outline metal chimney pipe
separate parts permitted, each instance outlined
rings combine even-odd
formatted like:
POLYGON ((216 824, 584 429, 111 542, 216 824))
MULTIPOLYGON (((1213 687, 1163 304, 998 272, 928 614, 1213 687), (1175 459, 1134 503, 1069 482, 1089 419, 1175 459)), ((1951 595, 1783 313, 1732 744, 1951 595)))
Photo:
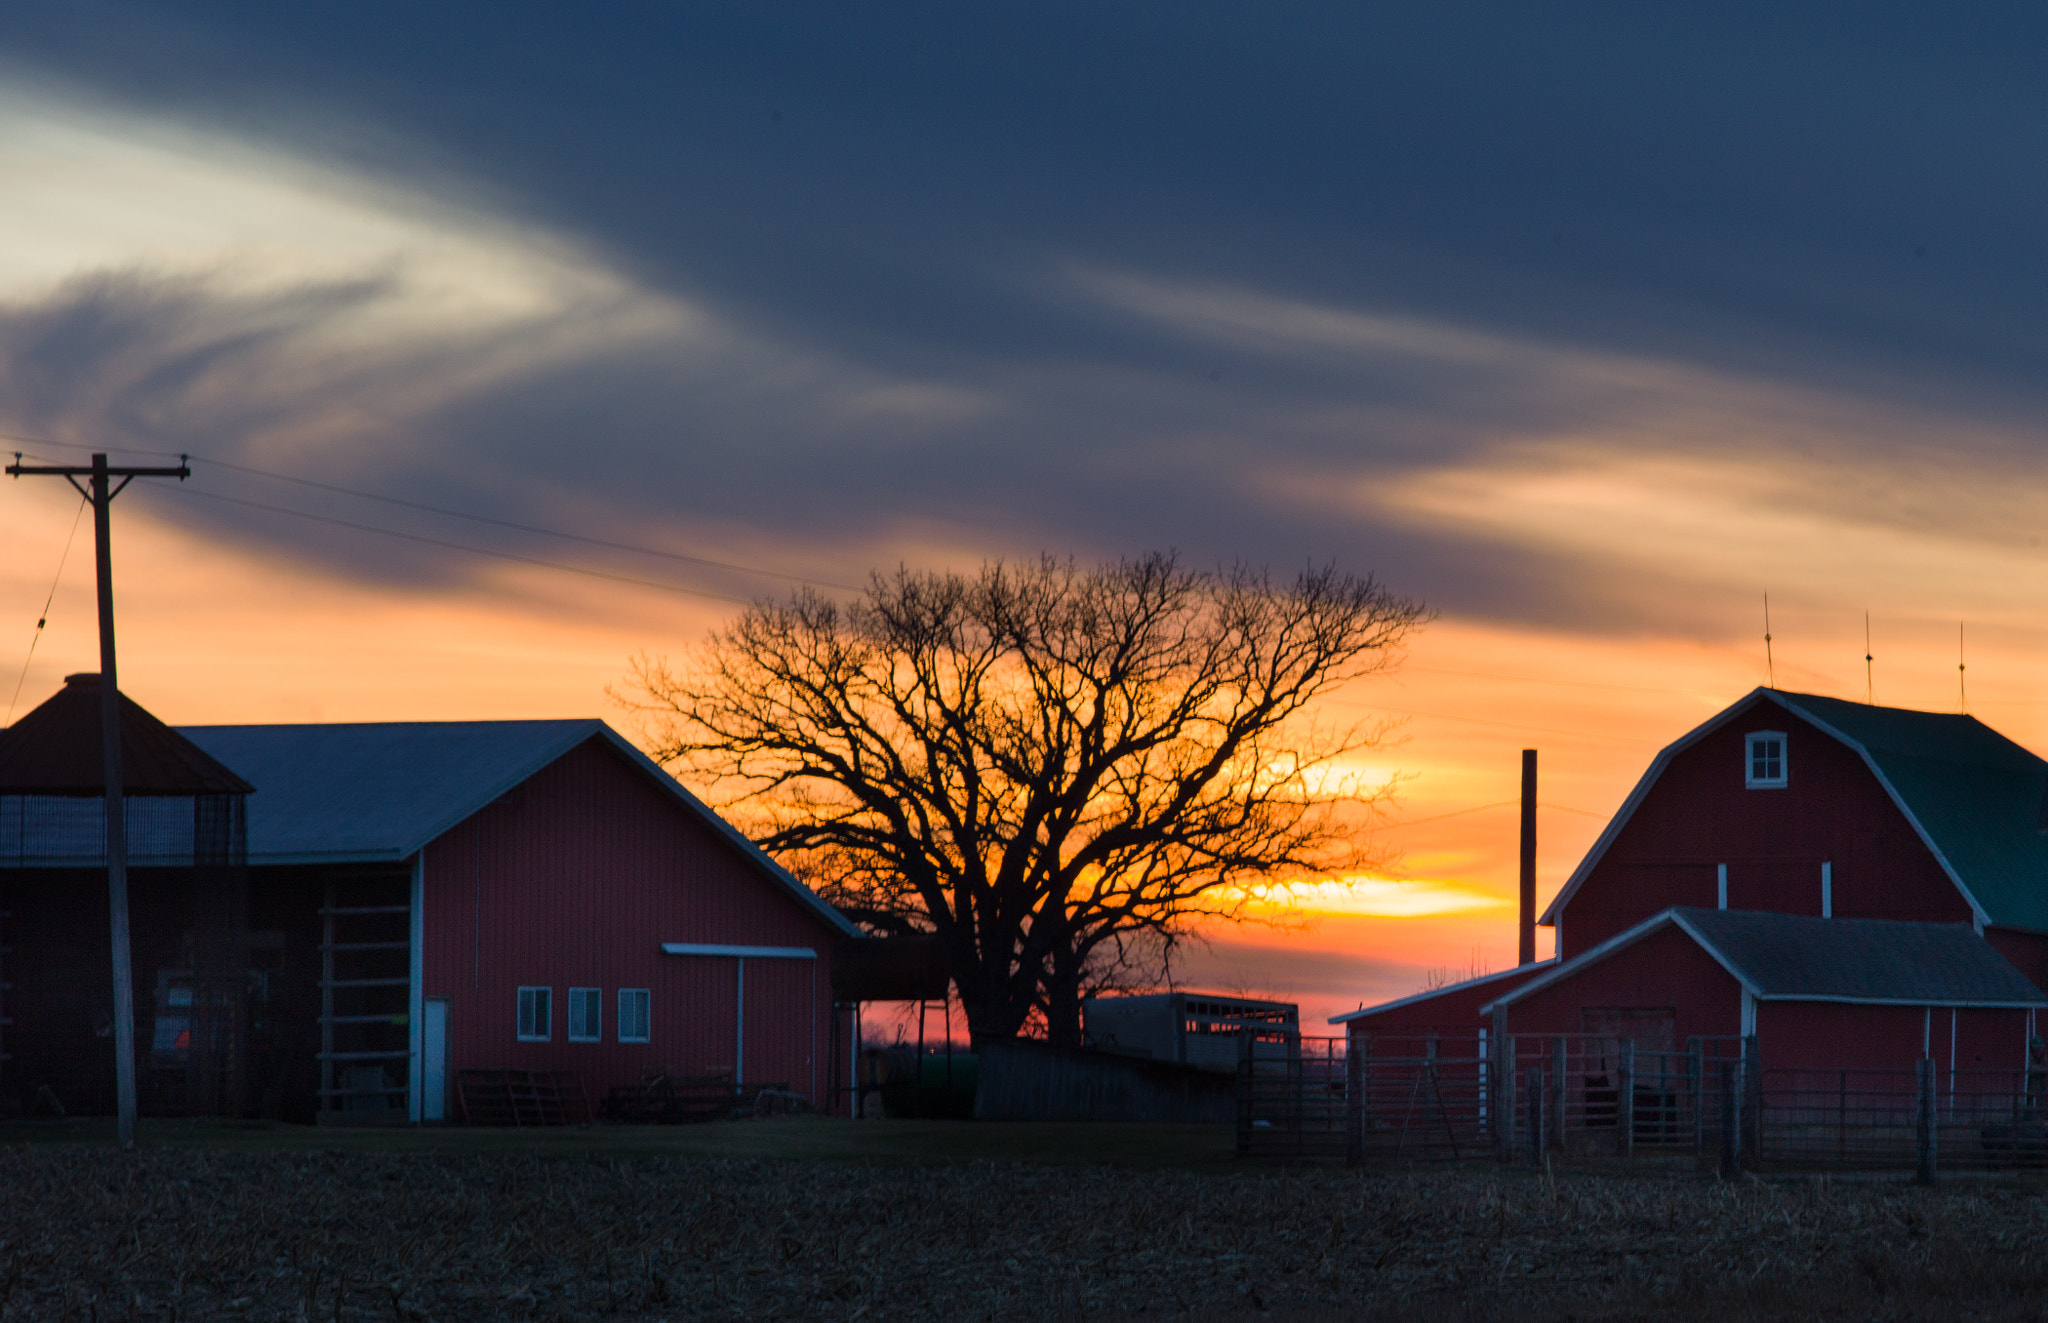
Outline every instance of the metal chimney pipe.
POLYGON ((1537 749, 1524 749, 1522 753, 1519 896, 1519 964, 1527 965, 1535 962, 1535 918, 1537 771, 1537 749))

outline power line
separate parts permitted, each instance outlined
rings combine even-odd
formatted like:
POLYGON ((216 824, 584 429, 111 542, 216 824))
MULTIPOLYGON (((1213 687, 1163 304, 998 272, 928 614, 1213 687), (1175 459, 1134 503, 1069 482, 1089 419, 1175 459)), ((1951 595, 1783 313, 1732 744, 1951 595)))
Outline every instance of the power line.
POLYGON ((1390 830, 1435 822, 1517 804, 1519 800, 1508 800, 1450 812, 1423 818, 1405 820, 1400 822, 1380 825, 1375 830, 1390 830))
POLYGON ((1363 710, 1452 721, 1528 732, 1552 734, 1580 740, 1598 740, 1640 747, 1653 743, 1647 740, 1536 726, 1409 709, 1402 709, 1341 698, 1324 698, 1324 702, 1363 710))
POLYGON ((181 488, 179 495, 246 507, 451 550, 670 592, 732 603, 744 606, 752 604, 746 599, 667 582, 635 577, 415 534, 229 496, 181 488))
MULTIPOLYGON (((1422 818, 1410 819, 1378 826, 1376 830, 1388 830, 1436 822, 1499 808, 1519 805, 1519 799, 1491 803, 1422 818)), ((1612 816, 1539 801, 1539 807, 1604 820, 1612 816)))
POLYGON ((1492 680, 1513 683, 1523 683, 1652 694, 1691 696, 1693 691, 1678 689, 1555 679, 1527 676, 1515 676, 1405 665, 1401 667, 1401 673, 1416 673, 1492 680))
MULTIPOLYGON (((192 459, 230 471, 443 516, 636 554, 840 591, 861 592, 857 586, 601 538, 356 489, 328 482, 253 467, 193 454, 192 459)), ((4 439, 76 449, 91 449, 79 444, 0 433, 4 439)), ((128 453, 162 456, 171 452, 136 450, 128 453)))
POLYGON ((89 500, 82 498, 66 541, 43 609, 38 618, 17 684, 12 696, 5 721, 0 721, 0 727, 10 725, 12 713, 16 706, 37 645, 45 628, 65 564, 84 511, 89 504, 89 500))

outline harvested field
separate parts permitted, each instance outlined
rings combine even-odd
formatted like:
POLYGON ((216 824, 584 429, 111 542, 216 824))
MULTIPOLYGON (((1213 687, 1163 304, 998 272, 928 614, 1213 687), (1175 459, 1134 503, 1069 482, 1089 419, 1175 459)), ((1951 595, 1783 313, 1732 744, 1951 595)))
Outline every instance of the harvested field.
POLYGON ((1555 1177, 1473 1171, 1391 1176, 1330 1171, 1176 1171, 1033 1163, 883 1166, 728 1158, 154 1147, 126 1156, 102 1146, 50 1143, 0 1146, 0 1319, 207 1319, 1106 1318, 1132 1314, 1201 1319, 1716 1318, 2033 1318, 2048 1308, 2048 1191, 2015 1185, 1781 1184, 1591 1175, 1555 1177))

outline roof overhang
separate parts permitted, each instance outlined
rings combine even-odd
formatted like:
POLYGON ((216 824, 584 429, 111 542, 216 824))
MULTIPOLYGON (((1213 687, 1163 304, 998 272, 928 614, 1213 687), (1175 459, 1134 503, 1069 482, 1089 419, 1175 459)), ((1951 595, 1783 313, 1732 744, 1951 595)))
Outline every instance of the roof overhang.
POLYGON ((1518 975, 1529 976, 1533 971, 1556 964, 1555 956, 1545 960, 1499 972, 1481 976, 1329 1018, 1328 1023, 1341 1024, 1418 1004, 1495 983, 1518 975))
POLYGON ((1760 986, 1676 907, 1662 911, 1578 955, 1555 969, 1508 992, 1479 1008, 1482 1015, 1511 1005, 1525 997, 1570 977, 1669 926, 1679 929, 1724 970, 1752 1000, 1770 1002, 1819 1003, 1971 1009, 2031 1009, 2048 1006, 2048 993, 2041 994, 2038 1000, 1986 1000, 1942 998, 1896 998, 1839 994, 1768 992, 1760 986))
POLYGON ((734 958, 787 959, 818 959, 818 951, 807 947, 756 946, 741 945, 665 942, 660 945, 663 953, 672 955, 734 958))

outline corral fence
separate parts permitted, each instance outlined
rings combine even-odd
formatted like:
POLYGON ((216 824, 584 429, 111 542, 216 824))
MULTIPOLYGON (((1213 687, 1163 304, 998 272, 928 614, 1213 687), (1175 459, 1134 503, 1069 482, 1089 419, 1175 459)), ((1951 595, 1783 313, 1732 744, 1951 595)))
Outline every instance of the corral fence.
POLYGON ((1696 1037, 1674 1050, 1644 1050, 1628 1039, 1597 1035, 1516 1035, 1490 1043, 1487 1034, 1325 1037, 1247 1030, 1240 1036, 1237 1087, 1237 1152, 1258 1159, 1371 1165, 1484 1158, 1511 1163, 1594 1157, 1672 1161, 1711 1170, 1909 1171, 1931 1181, 1938 1171, 2048 1169, 2048 1072, 1948 1069, 1926 1059, 1910 1070, 1763 1068, 1754 1037, 1696 1037))

